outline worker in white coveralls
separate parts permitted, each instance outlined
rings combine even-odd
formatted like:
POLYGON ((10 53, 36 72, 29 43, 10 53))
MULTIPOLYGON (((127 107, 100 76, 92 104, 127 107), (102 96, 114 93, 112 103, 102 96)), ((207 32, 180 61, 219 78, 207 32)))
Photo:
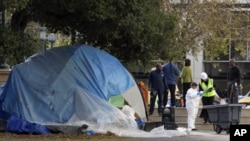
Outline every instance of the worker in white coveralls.
POLYGON ((188 131, 193 131, 197 130, 195 126, 195 122, 197 115, 199 107, 199 104, 201 97, 202 94, 198 91, 198 84, 196 82, 192 82, 191 84, 191 88, 189 88, 186 94, 186 108, 188 116, 187 115, 188 131))

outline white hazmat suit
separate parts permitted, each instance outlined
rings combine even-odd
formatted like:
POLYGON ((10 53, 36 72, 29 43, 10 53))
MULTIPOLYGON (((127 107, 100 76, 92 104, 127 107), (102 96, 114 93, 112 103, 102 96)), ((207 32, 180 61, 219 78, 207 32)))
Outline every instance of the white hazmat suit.
POLYGON ((188 124, 188 129, 189 131, 194 130, 196 130, 195 126, 195 122, 197 115, 199 107, 199 103, 201 98, 201 92, 200 94, 197 88, 197 83, 196 86, 193 86, 192 84, 191 88, 189 88, 186 94, 186 107, 188 116, 187 120, 188 124))

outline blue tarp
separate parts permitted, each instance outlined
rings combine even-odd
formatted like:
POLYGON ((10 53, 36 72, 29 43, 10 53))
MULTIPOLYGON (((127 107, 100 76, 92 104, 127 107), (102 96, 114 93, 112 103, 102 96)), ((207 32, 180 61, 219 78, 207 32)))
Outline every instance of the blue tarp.
MULTIPOLYGON (((72 46, 68 46, 53 48, 47 51, 36 54, 27 59, 24 63, 19 64, 13 67, 7 81, 0 91, 1 92, 0 101, 2 104, 2 110, 18 118, 31 122, 43 124, 59 124, 68 123, 72 118, 76 122, 83 120, 88 120, 92 121, 96 120, 100 120, 98 116, 91 114, 100 109, 104 112, 112 112, 112 108, 107 101, 112 96, 118 95, 123 93, 132 87, 136 86, 136 83, 129 73, 117 59, 104 51, 98 49, 87 45, 74 45, 72 46)), ((101 115, 103 119, 106 116, 101 115)))
POLYGON ((21 119, 14 117, 16 116, 11 116, 8 120, 7 124, 6 125, 5 130, 9 132, 19 133, 32 134, 49 134, 51 133, 46 127, 35 123, 31 123, 25 120, 21 120, 21 119))

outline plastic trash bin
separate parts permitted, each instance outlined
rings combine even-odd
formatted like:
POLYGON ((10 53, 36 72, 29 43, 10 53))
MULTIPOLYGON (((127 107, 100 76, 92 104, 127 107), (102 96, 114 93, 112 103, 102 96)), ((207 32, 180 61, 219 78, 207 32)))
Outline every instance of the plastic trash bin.
POLYGON ((238 125, 240 121, 241 112, 242 106, 242 104, 224 104, 222 105, 213 105, 203 106, 204 109, 207 109, 209 118, 212 123, 213 123, 214 131, 219 134, 220 134, 222 130, 225 130, 228 134, 230 130, 230 125, 238 125))

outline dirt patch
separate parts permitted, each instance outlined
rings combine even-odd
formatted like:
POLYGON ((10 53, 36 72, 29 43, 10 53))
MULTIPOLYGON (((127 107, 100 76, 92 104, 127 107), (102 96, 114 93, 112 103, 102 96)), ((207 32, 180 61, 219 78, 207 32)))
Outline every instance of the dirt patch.
POLYGON ((119 140, 123 138, 118 136, 117 136, 112 133, 103 134, 99 134, 89 135, 83 133, 83 134, 76 135, 60 134, 41 135, 25 134, 18 134, 6 132, 1 132, 0 135, 0 140, 3 141, 18 141, 16 140, 23 141, 35 140, 44 141, 63 141, 80 140, 96 140, 94 141, 103 140, 119 140))

